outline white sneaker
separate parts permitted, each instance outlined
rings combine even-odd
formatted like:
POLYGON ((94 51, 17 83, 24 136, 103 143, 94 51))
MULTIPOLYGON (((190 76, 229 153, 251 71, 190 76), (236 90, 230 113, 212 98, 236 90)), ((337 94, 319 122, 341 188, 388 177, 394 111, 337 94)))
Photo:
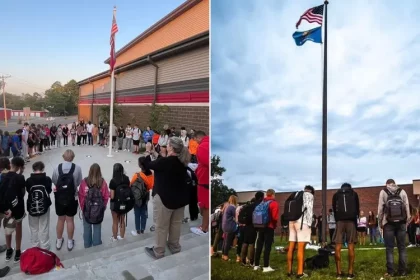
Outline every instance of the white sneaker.
POLYGON ((207 232, 201 231, 203 230, 199 227, 193 227, 189 229, 191 230, 190 231, 195 234, 197 235, 204 236, 202 235, 206 235, 209 233, 207 232))
POLYGON ((112 241, 110 242, 114 242, 119 241, 117 239, 113 238, 113 236, 112 235, 110 239, 112 241))
POLYGON ((56 242, 56 249, 59 250, 61 249, 64 239, 63 238, 61 239, 57 239, 56 242))
POLYGON ((68 240, 68 246, 67 244, 68 251, 71 251, 74 247, 74 240, 68 240))
POLYGON ((274 269, 269 266, 270 267, 263 267, 263 273, 276 271, 274 269))
POLYGON ((132 233, 131 234, 134 236, 138 236, 140 234, 136 233, 138 232, 134 230, 130 232, 132 233))
POLYGON ((117 237, 118 240, 124 240, 124 238, 122 238, 119 234, 117 237))
POLYGON ((409 248, 415 247, 415 245, 411 244, 410 244, 406 247, 409 248))
POLYGON ((254 269, 253 267, 254 271, 257 271, 261 268, 258 266, 254 266, 254 269))

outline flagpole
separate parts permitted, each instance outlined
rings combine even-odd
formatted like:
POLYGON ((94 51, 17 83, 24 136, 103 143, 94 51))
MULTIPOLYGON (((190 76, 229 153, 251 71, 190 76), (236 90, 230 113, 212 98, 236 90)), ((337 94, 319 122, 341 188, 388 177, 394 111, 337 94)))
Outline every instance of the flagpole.
POLYGON ((326 243, 326 234, 327 212, 327 9, 328 1, 326 0, 324 2, 324 18, 323 16, 324 24, 324 40, 323 44, 324 50, 324 55, 323 84, 323 105, 322 138, 322 206, 323 204, 322 213, 323 220, 322 227, 322 232, 323 242, 326 243))
MULTIPOLYGON (((114 96, 115 92, 114 91, 115 89, 114 82, 115 84, 114 73, 115 72, 114 67, 112 67, 110 89, 111 94, 110 99, 110 115, 109 134, 109 143, 108 141, 109 148, 109 152, 107 156, 109 157, 113 157, 112 152, 112 142, 113 130, 114 124, 113 126, 114 119, 113 121, 114 105, 114 96)), ((113 14, 113 18, 115 18, 116 12, 116 7, 114 7, 113 14)))

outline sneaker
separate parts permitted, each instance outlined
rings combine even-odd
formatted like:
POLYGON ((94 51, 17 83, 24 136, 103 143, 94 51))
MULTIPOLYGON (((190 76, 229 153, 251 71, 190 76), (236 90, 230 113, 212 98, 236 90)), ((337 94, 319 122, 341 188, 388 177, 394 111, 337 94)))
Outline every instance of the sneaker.
POLYGON ((405 272, 399 272, 398 275, 400 277, 407 277, 407 273, 405 272))
POLYGON ((124 238, 119 235, 117 237, 118 240, 124 240, 124 238))
POLYGON ((410 244, 406 247, 409 248, 415 247, 415 245, 411 244, 410 244))
POLYGON ((141 230, 140 233, 143 234, 144 234, 144 230, 141 230))
POLYGON ((354 279, 355 277, 355 275, 353 274, 348 274, 347 279, 354 279))
POLYGON ((255 271, 257 271, 261 268, 258 266, 254 266, 253 269, 255 271))
POLYGON ((72 251, 74 247, 75 241, 73 240, 68 240, 68 244, 67 245, 68 251, 72 251))
POLYGON ((63 238, 61 239, 57 239, 56 242, 56 249, 59 250, 62 248, 63 242, 63 238))
POLYGON ((14 249, 12 248, 8 249, 6 251, 6 262, 10 261, 13 255, 14 251, 14 249))
POLYGON ((131 234, 134 236, 138 236, 140 234, 136 233, 138 232, 134 230, 130 232, 132 233, 131 234))
POLYGON ((263 267, 263 273, 276 271, 274 269, 269 266, 270 267, 263 267))
POLYGON ((155 225, 152 225, 150 228, 151 233, 152 232, 155 231, 155 225))
POLYGON ((16 263, 20 262, 21 252, 20 250, 16 250, 14 259, 14 263, 16 263))
POLYGON ((307 274, 303 273, 304 274, 297 275, 296 278, 299 279, 303 278, 307 278, 309 276, 307 274))
POLYGON ((204 232, 201 227, 194 227, 190 228, 190 231, 195 234, 201 236, 209 234, 207 233, 209 232, 204 232))
POLYGON ((370 247, 371 246, 374 244, 370 243, 370 247))
POLYGON ((336 279, 344 279, 345 277, 346 276, 342 273, 338 274, 337 272, 336 279))
POLYGON ((110 238, 111 242, 115 242, 119 240, 115 239, 113 236, 110 238))

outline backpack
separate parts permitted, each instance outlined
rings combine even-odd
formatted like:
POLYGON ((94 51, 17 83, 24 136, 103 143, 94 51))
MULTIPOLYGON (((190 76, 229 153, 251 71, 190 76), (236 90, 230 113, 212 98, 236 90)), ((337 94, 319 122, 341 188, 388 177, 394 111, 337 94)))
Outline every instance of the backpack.
POLYGON ((59 164, 58 169, 59 175, 57 180, 55 196, 56 201, 61 205, 66 206, 70 205, 74 200, 75 194, 75 185, 73 175, 76 166, 72 163, 71 169, 68 173, 64 174, 62 168, 62 164, 59 164))
POLYGON ((4 176, 4 174, 1 174, 0 191, 0 213, 3 213, 8 210, 11 210, 13 207, 12 203, 10 203, 10 197, 14 196, 13 192, 13 188, 10 187, 13 179, 8 176, 4 176))
POLYGON ((272 200, 267 200, 269 201, 264 201, 257 205, 254 211, 253 210, 252 221, 255 228, 263 228, 267 227, 268 223, 269 223, 271 218, 270 216, 269 205, 271 204, 272 200))
POLYGON ((356 208, 356 197, 354 191, 351 189, 339 189, 336 194, 336 210, 335 217, 336 221, 345 220, 355 220, 356 218, 359 214, 356 208))
POLYGON ((254 210, 253 203, 250 203, 243 206, 242 207, 239 212, 238 217, 238 222, 241 224, 248 225, 252 225, 253 212, 254 210))
POLYGON ((102 194, 100 190, 100 188, 94 187, 89 187, 84 203, 84 205, 83 216, 85 221, 90 224, 101 224, 104 218, 105 206, 102 194))
POLYGON ((57 266, 64 268, 64 267, 60 260, 53 252, 43 249, 37 247, 33 247, 26 250, 22 252, 20 260, 20 265, 21 271, 28 275, 36 275, 45 273, 49 272, 57 266))
POLYGON ((303 201, 303 196, 304 192, 303 191, 299 191, 291 194, 287 199, 285 203, 284 212, 284 220, 287 222, 296 221, 300 218, 302 218, 303 220, 303 215, 306 210, 307 209, 303 209, 304 202, 303 201))
POLYGON ((190 167, 186 167, 187 172, 186 173, 186 182, 188 189, 196 188, 198 185, 198 181, 197 177, 195 173, 190 167))
POLYGON ((144 182, 139 173, 135 182, 131 185, 131 189, 134 197, 136 207, 142 207, 149 199, 150 194, 144 182))
POLYGON ((211 227, 213 228, 217 228, 220 224, 220 223, 222 216, 222 211, 220 211, 213 213, 211 216, 211 227))
POLYGON ((388 195, 387 200, 384 206, 387 219, 388 222, 393 223, 405 222, 407 221, 407 217, 406 206, 400 195, 402 189, 400 188, 397 190, 395 194, 393 194, 386 188, 384 188, 384 190, 387 194, 388 195))
POLYGON ((46 190, 46 187, 43 185, 33 185, 30 189, 29 191, 27 203, 27 210, 29 214, 30 215, 34 217, 40 216, 46 214, 51 204, 50 196, 49 195, 46 190))
POLYGON ((305 268, 308 269, 313 270, 317 269, 328 268, 329 266, 329 251, 322 248, 320 248, 317 255, 310 257, 305 260, 305 268))
POLYGON ((104 133, 104 128, 102 127, 99 128, 99 133, 102 134, 104 133))
POLYGON ((114 211, 121 215, 123 215, 127 213, 133 209, 135 204, 135 200, 132 189, 131 189, 129 185, 123 183, 116 187, 116 189, 114 199, 115 199, 114 206, 114 211))

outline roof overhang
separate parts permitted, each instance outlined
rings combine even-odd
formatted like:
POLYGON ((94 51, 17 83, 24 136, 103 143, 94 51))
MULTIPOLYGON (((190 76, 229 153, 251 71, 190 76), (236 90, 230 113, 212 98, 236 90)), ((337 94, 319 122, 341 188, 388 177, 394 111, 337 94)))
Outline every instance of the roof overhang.
MULTIPOLYGON (((203 0, 187 0, 182 4, 153 25, 146 30, 115 53, 117 59, 119 55, 150 35, 160 28, 164 26, 176 18, 202 1, 203 0)), ((109 58, 103 63, 109 64, 110 58, 109 58)))
MULTIPOLYGON (((189 38, 185 40, 161 49, 124 64, 120 65, 115 68, 115 74, 130 70, 150 63, 150 59, 156 62, 157 61, 185 52, 190 50, 209 45, 209 31, 205 32, 189 38)), ((109 70, 107 70, 83 80, 77 83, 79 86, 90 83, 97 80, 110 76, 109 70)))

